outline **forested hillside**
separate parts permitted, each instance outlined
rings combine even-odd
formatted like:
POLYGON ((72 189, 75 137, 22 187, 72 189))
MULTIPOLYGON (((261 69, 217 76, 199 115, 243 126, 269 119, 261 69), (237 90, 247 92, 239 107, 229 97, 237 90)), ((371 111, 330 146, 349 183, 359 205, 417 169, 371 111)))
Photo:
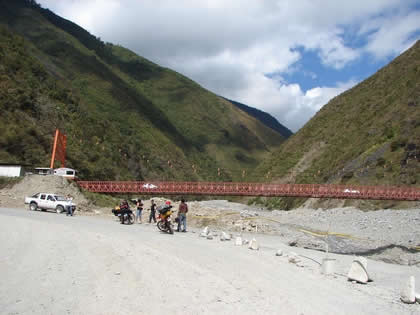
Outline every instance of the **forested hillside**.
POLYGON ((278 148, 285 138, 280 134, 225 100, 204 89, 189 79, 173 71, 161 67, 120 46, 103 42, 80 27, 29 0, 0 1, 0 108, 2 112, 0 119, 0 162, 15 162, 38 166, 48 166, 53 134, 57 127, 67 134, 68 140, 67 154, 68 166, 77 169, 81 177, 87 179, 156 179, 187 180, 230 180, 241 179, 242 171, 255 168, 273 149, 278 148))

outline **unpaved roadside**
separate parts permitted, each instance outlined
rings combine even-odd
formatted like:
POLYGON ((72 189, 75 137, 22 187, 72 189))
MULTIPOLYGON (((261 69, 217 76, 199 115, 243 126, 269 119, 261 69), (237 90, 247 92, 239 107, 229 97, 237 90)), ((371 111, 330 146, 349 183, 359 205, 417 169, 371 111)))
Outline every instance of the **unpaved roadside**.
POLYGON ((68 217, 52 213, 32 212, 26 210, 0 208, 0 269, 2 273, 0 284, 0 308, 4 314, 216 314, 417 314, 420 310, 420 305, 405 305, 398 300, 401 286, 411 274, 420 280, 420 269, 414 266, 393 265, 369 260, 368 269, 374 281, 364 286, 348 282, 345 276, 352 260, 352 256, 330 255, 337 259, 336 276, 320 275, 318 262, 325 256, 321 252, 289 247, 280 242, 278 236, 254 235, 262 245, 260 251, 252 251, 245 247, 234 246, 233 242, 222 242, 217 239, 209 240, 198 237, 198 233, 193 232, 170 235, 159 233, 154 225, 143 225, 122 226, 116 221, 103 218, 78 216, 68 217), (310 259, 303 258, 300 266, 289 263, 286 257, 276 257, 275 252, 280 248, 286 253, 292 250, 310 259))

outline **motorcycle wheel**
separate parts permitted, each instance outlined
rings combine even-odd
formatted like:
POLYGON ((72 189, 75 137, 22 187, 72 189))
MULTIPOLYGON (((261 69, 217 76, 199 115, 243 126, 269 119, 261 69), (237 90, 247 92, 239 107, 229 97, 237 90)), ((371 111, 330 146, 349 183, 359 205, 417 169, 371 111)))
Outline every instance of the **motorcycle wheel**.
POLYGON ((174 232, 173 227, 171 223, 168 223, 168 228, 167 229, 169 234, 174 234, 174 232))
POLYGON ((165 232, 166 230, 166 229, 165 225, 163 221, 158 221, 157 224, 158 229, 161 231, 165 232))

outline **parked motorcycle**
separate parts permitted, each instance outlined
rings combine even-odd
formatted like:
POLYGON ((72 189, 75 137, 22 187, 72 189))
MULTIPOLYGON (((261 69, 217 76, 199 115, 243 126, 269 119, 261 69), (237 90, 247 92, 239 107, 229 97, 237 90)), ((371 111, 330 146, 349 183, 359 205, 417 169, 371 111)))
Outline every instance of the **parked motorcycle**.
POLYGON ((129 224, 133 224, 134 222, 134 215, 127 202, 123 202, 120 206, 116 206, 113 210, 112 208, 112 212, 115 216, 119 217, 121 225, 122 224, 126 223, 129 224))
POLYGON ((171 214, 174 212, 170 209, 173 207, 169 204, 164 205, 157 208, 159 215, 158 214, 158 219, 157 226, 159 230, 170 234, 174 234, 173 223, 172 225, 171 218, 171 214))

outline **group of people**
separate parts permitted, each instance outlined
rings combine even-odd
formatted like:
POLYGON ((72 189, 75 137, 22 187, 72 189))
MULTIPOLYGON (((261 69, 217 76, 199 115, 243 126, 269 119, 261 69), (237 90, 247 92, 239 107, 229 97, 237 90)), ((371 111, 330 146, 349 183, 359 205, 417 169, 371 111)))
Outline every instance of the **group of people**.
MULTIPOLYGON (((182 199, 178 209, 177 218, 178 216, 178 226, 177 230, 178 232, 183 231, 181 232, 186 232, 187 224, 187 219, 186 215, 188 211, 188 206, 184 199, 182 199), (182 229, 181 231, 181 227, 182 225, 182 229)), ((137 199, 136 204, 136 217, 135 219, 137 223, 142 223, 142 215, 144 204, 143 204, 141 199, 137 199)), ((155 224, 156 222, 156 204, 152 198, 151 202, 149 220, 149 224, 153 220, 155 224)))

